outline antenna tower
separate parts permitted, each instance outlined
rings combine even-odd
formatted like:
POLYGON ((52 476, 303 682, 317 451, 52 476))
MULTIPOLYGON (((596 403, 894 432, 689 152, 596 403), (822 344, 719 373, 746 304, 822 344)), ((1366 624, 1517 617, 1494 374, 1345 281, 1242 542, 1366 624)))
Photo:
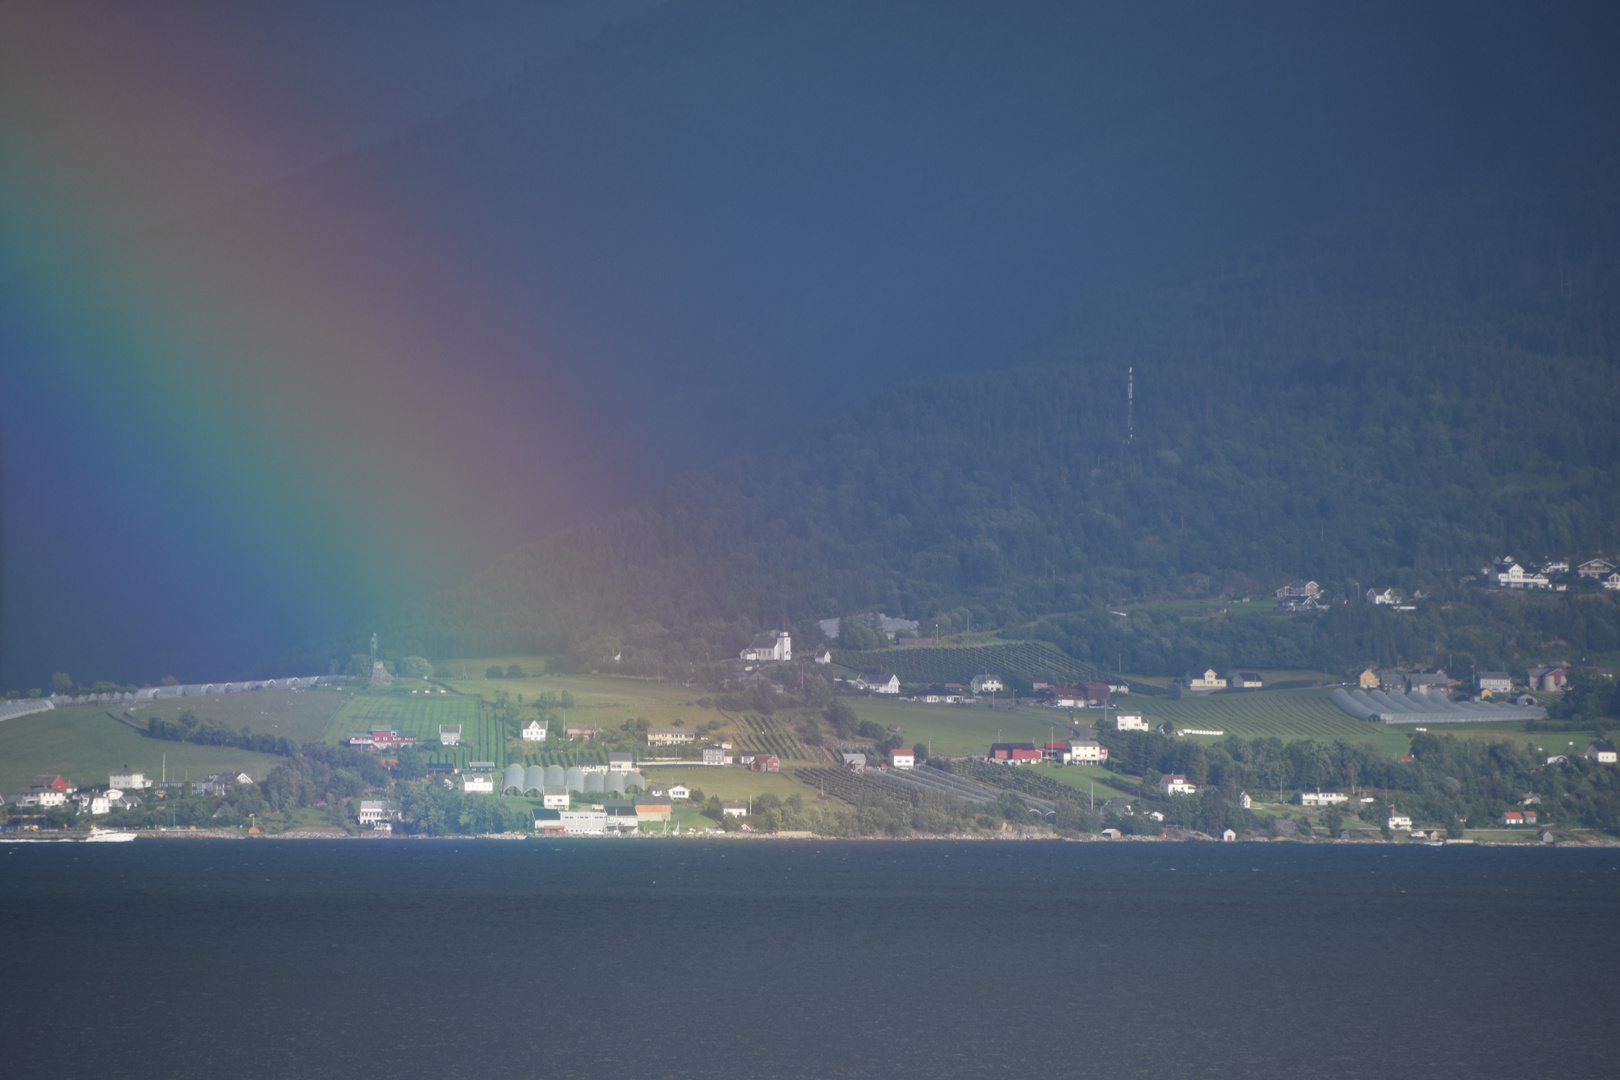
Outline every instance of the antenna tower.
POLYGON ((1134 365, 1128 367, 1127 408, 1127 445, 1131 444, 1134 433, 1134 365))

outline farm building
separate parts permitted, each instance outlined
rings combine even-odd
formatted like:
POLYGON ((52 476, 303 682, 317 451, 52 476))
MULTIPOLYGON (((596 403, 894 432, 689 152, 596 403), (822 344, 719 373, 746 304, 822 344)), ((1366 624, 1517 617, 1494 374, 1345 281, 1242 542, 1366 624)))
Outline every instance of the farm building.
POLYGON ((565 831, 561 818, 561 811, 554 809, 535 809, 533 813, 533 827, 536 832, 545 835, 562 835, 565 831))
POLYGON ((1335 790, 1323 791, 1319 788, 1311 790, 1301 790, 1298 795, 1301 806, 1329 806, 1348 802, 1349 796, 1335 790))
POLYGON ((1033 743, 996 743, 991 745, 988 756, 989 760, 1003 763, 1023 765, 1042 760, 1042 752, 1035 747, 1033 743))
POLYGON ((462 725, 439 725, 438 729, 440 745, 449 746, 459 745, 462 735, 462 725))
POLYGON ((647 732, 647 741, 649 746, 660 746, 675 745, 696 742, 696 729, 683 727, 671 727, 669 728, 650 728, 647 732))

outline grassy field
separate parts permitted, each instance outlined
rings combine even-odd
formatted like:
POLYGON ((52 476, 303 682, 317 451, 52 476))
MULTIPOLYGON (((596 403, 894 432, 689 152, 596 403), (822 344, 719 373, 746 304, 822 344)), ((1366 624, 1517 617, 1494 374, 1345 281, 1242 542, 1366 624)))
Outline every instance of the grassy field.
POLYGON ((1032 772, 1039 773, 1075 788, 1083 806, 1093 790, 1098 804, 1105 798, 1120 796, 1135 798, 1133 794, 1119 790, 1109 785, 1123 782, 1120 776, 1097 765, 1060 765, 1043 762, 1021 767, 1032 772))
POLYGON ((212 721, 233 731, 246 727, 258 734, 270 734, 286 738, 299 745, 325 740, 333 717, 350 701, 356 692, 346 687, 322 687, 311 689, 271 689, 210 696, 159 700, 140 705, 133 714, 140 722, 151 716, 175 721, 183 711, 190 710, 203 720, 212 721))
POLYGON ((1002 741, 1046 741, 1052 724, 1066 732, 1065 715, 1055 710, 1026 707, 1009 712, 1006 708, 992 709, 987 706, 931 705, 871 697, 845 697, 860 719, 873 721, 886 729, 891 725, 902 725, 904 745, 928 744, 931 753, 943 756, 962 756, 986 753, 991 742, 998 741, 998 731, 1002 741))
POLYGON ((201 780, 211 773, 242 770, 261 780, 283 759, 236 749, 150 739, 111 717, 104 706, 74 706, 0 722, 0 793, 11 795, 27 789, 30 780, 39 773, 60 774, 77 786, 106 785, 109 771, 127 766, 144 771, 155 782, 161 775, 165 754, 170 781, 201 780))
POLYGON ((420 748, 434 761, 447 761, 459 768, 471 761, 495 761, 499 767, 506 764, 506 731, 481 711, 478 698, 451 694, 413 694, 397 691, 362 691, 353 695, 328 723, 325 740, 336 744, 352 733, 385 727, 418 737, 420 748), (439 725, 463 725, 463 743, 456 747, 442 747, 439 743, 439 725))
POLYGON ((1095 665, 1075 660, 1042 642, 1002 642, 990 645, 895 648, 869 651, 835 650, 833 658, 837 664, 869 673, 895 673, 905 684, 929 684, 943 682, 968 683, 976 675, 985 673, 1028 678, 1048 676, 1071 683, 1105 677, 1105 673, 1095 665))
POLYGON ((741 801, 769 792, 783 799, 796 793, 812 801, 817 793, 784 773, 757 773, 743 768, 709 767, 650 767, 644 771, 649 783, 680 783, 702 791, 705 797, 718 796, 724 801, 741 801))
POLYGON ((527 673, 544 667, 545 657, 502 657, 453 662, 447 666, 459 674, 464 665, 471 677, 445 680, 443 684, 458 692, 493 702, 498 691, 507 693, 514 704, 521 695, 523 705, 531 705, 542 692, 560 696, 566 690, 574 699, 575 705, 567 711, 567 721, 600 727, 619 726, 627 719, 646 718, 652 726, 691 726, 719 718, 715 710, 698 707, 696 700, 707 695, 705 690, 686 688, 678 684, 610 675, 588 676, 531 676, 515 679, 485 679, 481 674, 491 663, 518 663, 527 673))

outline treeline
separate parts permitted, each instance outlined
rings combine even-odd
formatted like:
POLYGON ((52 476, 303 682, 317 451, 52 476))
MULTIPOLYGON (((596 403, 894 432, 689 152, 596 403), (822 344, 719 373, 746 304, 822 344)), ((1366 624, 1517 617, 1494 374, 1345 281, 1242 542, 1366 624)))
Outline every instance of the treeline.
POLYGON ((175 722, 154 716, 148 717, 144 730, 148 736, 163 740, 229 747, 282 756, 292 756, 298 752, 298 745, 285 738, 266 734, 254 734, 246 727, 233 731, 211 720, 202 719, 189 709, 183 711, 175 722))

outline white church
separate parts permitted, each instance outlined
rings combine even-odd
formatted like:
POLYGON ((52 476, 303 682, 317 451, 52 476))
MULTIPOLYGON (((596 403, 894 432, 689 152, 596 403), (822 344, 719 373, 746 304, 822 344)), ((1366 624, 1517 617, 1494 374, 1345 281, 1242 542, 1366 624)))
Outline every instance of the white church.
POLYGON ((792 659, 791 640, 788 631, 778 631, 773 634, 761 634, 756 636, 747 648, 743 649, 740 654, 740 659, 744 661, 788 661, 792 659))

